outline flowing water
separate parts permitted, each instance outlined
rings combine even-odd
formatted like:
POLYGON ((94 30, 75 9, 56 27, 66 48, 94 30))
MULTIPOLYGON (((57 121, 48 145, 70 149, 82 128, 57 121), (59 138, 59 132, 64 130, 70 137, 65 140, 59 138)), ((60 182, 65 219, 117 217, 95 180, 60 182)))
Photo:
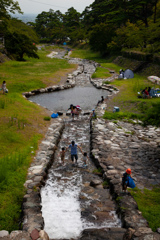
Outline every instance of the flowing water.
MULTIPOLYGON (((62 147, 66 147, 74 140, 81 148, 83 152, 87 152, 89 158, 90 154, 90 121, 88 116, 82 116, 73 121, 69 118, 64 120, 65 122, 65 127, 61 139, 54 157, 53 164, 49 172, 45 186, 41 189, 42 209, 42 213, 45 225, 44 228, 51 239, 81 239, 81 234, 87 229, 99 229, 106 228, 121 227, 121 223, 116 214, 115 206, 108 189, 104 189, 101 183, 102 179, 98 175, 94 173, 95 167, 90 158, 89 159, 86 166, 84 167, 83 156, 80 150, 78 150, 78 160, 77 164, 71 162, 69 148, 66 152, 64 165, 61 161, 60 152, 62 147), (92 186, 91 182, 96 182, 100 182, 96 186, 92 186)), ((67 110, 70 104, 80 105, 83 110, 90 110, 95 107, 96 103, 100 100, 102 95, 106 97, 108 92, 95 89, 90 83, 90 76, 95 70, 94 65, 88 62, 84 62, 83 73, 76 76, 76 86, 72 89, 35 96, 30 98, 33 101, 54 111, 63 111, 67 110)))
POLYGON ((45 223, 45 230, 51 239, 76 239, 80 237, 83 230, 92 228, 99 229, 101 228, 120 227, 121 225, 120 221, 117 217, 115 211, 115 207, 110 195, 108 189, 104 189, 101 184, 96 188, 90 186, 90 181, 101 181, 101 178, 93 173, 95 166, 89 158, 87 169, 83 167, 83 156, 79 149, 78 156, 78 165, 73 164, 70 159, 70 151, 67 150, 65 158, 65 164, 61 163, 59 153, 62 147, 67 147, 73 139, 81 148, 83 152, 87 152, 89 157, 90 145, 90 134, 89 121, 87 115, 80 120, 70 121, 66 122, 66 125, 54 159, 54 162, 50 171, 46 184, 42 189, 41 193, 42 201, 42 212, 45 223))

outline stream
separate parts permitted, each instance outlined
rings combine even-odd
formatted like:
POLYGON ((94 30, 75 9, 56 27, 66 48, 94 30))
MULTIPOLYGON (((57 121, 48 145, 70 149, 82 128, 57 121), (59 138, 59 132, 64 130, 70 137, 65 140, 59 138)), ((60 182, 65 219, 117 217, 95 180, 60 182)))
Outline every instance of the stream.
POLYGON ((56 112, 61 111, 65 113, 71 104, 75 105, 80 105, 83 111, 90 111, 95 107, 97 103, 101 98, 101 96, 104 96, 104 99, 108 94, 109 93, 105 90, 95 88, 90 82, 90 77, 95 71, 95 66, 91 63, 87 62, 84 60, 74 60, 74 59, 69 61, 72 63, 83 65, 83 72, 77 76, 76 77, 76 86, 73 88, 55 92, 53 92, 42 94, 32 96, 28 99, 42 106, 47 108, 52 111, 56 113, 56 112))
MULTIPOLYGON (((121 222, 116 213, 116 207, 108 189, 103 188, 103 180, 96 172, 96 168, 90 157, 90 121, 88 116, 81 116, 73 121, 70 117, 62 120, 65 121, 65 127, 55 155, 53 163, 49 171, 45 186, 41 190, 41 197, 42 213, 45 225, 44 229, 52 240, 65 239, 85 239, 88 230, 96 231, 99 229, 121 228, 121 222), (64 164, 62 164, 59 154, 62 147, 68 147, 71 141, 75 141, 81 147, 83 152, 87 152, 89 159, 86 167, 83 166, 82 153, 78 149, 78 161, 76 165, 71 162, 69 149, 66 151, 64 164)), ((83 64, 84 71, 76 77, 76 86, 72 89, 29 97, 31 100, 53 111, 66 111, 71 104, 80 105, 83 110, 90 110, 95 107, 101 96, 107 97, 107 91, 94 88, 90 82, 90 76, 95 70, 95 66, 91 63, 87 61, 70 59, 71 63, 83 64)))
POLYGON ((58 146, 57 152, 54 158, 54 162, 50 170, 46 184, 41 190, 42 204, 42 212, 45 222, 45 230, 51 239, 76 239, 80 237, 82 232, 87 229, 96 229, 116 227, 120 227, 122 222, 117 218, 114 204, 109 193, 109 190, 102 187, 102 179, 97 175, 93 173, 96 168, 90 158, 87 164, 87 168, 83 168, 82 153, 78 151, 78 165, 73 165, 70 159, 70 151, 67 150, 65 158, 65 164, 62 165, 59 155, 61 148, 69 145, 73 139, 89 156, 90 146, 90 127, 88 118, 86 115, 82 120, 69 121, 66 123, 61 140, 58 146), (96 187, 90 186, 91 181, 98 183, 96 187))

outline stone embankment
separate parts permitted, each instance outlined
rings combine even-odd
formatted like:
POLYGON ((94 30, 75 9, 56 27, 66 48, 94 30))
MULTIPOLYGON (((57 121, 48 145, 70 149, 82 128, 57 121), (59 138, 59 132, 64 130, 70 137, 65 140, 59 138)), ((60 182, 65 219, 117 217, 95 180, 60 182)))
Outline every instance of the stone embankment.
POLYGON ((62 85, 55 85, 40 89, 33 90, 29 92, 25 92, 24 91, 23 96, 28 98, 29 97, 35 95, 44 93, 48 93, 56 91, 58 91, 66 89, 73 88, 75 85, 75 81, 74 77, 79 74, 78 68, 77 71, 76 71, 72 74, 68 74, 68 75, 67 79, 66 84, 62 85))
MULTIPOLYGON (((132 176, 138 188, 142 189, 146 188, 150 189, 154 186, 160 184, 160 128, 156 128, 152 126, 149 126, 145 128, 139 124, 135 124, 119 121, 108 121, 101 118, 98 118, 92 122, 92 132, 91 134, 92 138, 91 142, 92 148, 91 152, 95 162, 96 166, 101 168, 103 172, 103 179, 109 182, 111 192, 117 203, 117 209, 118 213, 121 218, 124 227, 128 229, 126 234, 124 235, 124 239, 129 240, 137 240, 151 239, 156 240, 160 239, 160 234, 152 232, 148 225, 147 221, 143 217, 133 197, 128 193, 126 194, 122 193, 121 180, 123 174, 127 168, 132 168, 132 176)), ((98 115, 102 115, 103 111, 100 106, 97 110, 98 115)))
MULTIPOLYGON (((53 161, 53 157, 57 147, 56 147, 61 137, 63 131, 64 125, 62 119, 55 119, 48 129, 48 130, 44 139, 39 146, 39 150, 30 167, 28 170, 28 174, 27 179, 24 185, 26 189, 26 195, 24 196, 23 211, 23 231, 14 231, 10 233, 10 235, 8 231, 0 231, 0 239, 6 240, 9 239, 14 239, 18 240, 22 239, 25 240, 38 239, 40 232, 44 226, 44 221, 42 215, 41 209, 41 205, 40 188, 44 185, 47 175, 49 169, 53 161)), ((45 238, 40 238, 45 240, 45 238)))

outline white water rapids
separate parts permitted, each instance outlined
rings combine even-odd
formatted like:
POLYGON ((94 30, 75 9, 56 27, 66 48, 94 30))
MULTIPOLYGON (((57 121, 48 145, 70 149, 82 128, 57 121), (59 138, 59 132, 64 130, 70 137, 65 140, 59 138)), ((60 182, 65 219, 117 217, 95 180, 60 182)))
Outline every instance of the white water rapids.
MULTIPOLYGON (((113 221, 105 221, 99 225, 92 222, 88 222, 82 218, 81 214, 82 206, 80 205, 79 196, 81 191, 82 181, 82 176, 79 171, 75 172, 70 171, 70 177, 63 177, 61 173, 57 172, 56 170, 52 170, 46 183, 45 187, 41 189, 42 205, 42 213, 45 220, 45 226, 44 230, 49 234, 50 239, 71 239, 71 238, 75 239, 79 237, 84 229, 95 228, 97 229, 104 228, 120 227, 121 223, 116 214, 115 211, 111 211, 109 215, 113 217, 113 221)), ((85 195, 88 199, 85 205, 90 205, 91 198, 86 193, 85 195)), ((64 167, 59 167, 60 169, 64 167)))
POLYGON ((54 238, 59 239, 65 238, 69 239, 71 238, 75 238, 79 236, 82 230, 82 225, 80 208, 79 195, 81 188, 82 178, 79 174, 73 175, 69 178, 63 177, 58 173, 52 170, 52 177, 55 176, 56 178, 51 180, 51 179, 48 180, 45 187, 43 188, 41 193, 42 199, 42 210, 43 216, 45 220, 45 229, 48 234, 50 238, 54 238))

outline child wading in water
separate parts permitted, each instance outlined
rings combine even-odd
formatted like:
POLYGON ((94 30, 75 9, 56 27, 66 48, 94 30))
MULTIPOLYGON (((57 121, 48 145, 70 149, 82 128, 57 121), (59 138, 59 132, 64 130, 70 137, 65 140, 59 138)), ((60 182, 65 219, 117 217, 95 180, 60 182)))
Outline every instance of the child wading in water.
POLYGON ((88 155, 87 157, 87 152, 84 152, 83 155, 83 167, 87 167, 87 158, 89 161, 88 155))
POLYGON ((59 155, 60 155, 62 164, 64 165, 65 156, 65 152, 66 152, 64 147, 62 147, 62 148, 59 155))

